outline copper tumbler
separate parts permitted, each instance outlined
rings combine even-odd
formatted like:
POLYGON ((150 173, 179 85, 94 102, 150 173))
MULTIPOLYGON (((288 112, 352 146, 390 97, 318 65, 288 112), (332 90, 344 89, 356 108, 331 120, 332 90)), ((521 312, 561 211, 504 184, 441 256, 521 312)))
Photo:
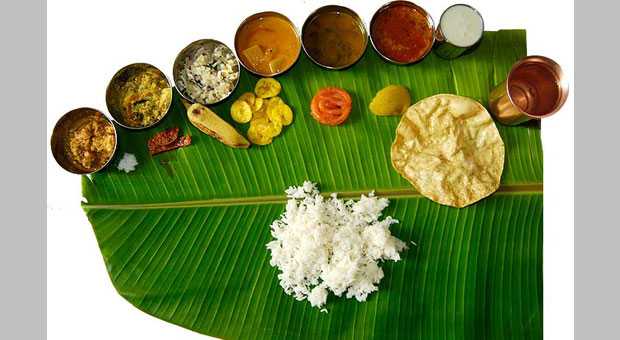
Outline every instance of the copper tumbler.
POLYGON ((492 90, 489 96, 489 107, 492 114, 500 123, 508 125, 516 125, 532 119, 539 119, 550 116, 559 110, 566 101, 568 94, 568 85, 561 67, 554 61, 548 58, 540 56, 527 56, 513 65, 506 80, 492 90))

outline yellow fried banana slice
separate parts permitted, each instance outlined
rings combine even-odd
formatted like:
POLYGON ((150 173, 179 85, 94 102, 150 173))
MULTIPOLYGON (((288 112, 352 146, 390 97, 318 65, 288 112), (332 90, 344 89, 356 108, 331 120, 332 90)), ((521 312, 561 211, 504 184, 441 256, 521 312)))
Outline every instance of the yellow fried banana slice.
POLYGON ((281 90, 281 85, 278 81, 273 78, 261 78, 256 84, 255 89, 255 93, 257 97, 262 98, 269 98, 277 96, 281 90))
POLYGON ((230 113, 232 118, 235 122, 242 123, 246 123, 250 121, 253 115, 251 106, 246 101, 242 100, 237 100, 232 104, 230 113))

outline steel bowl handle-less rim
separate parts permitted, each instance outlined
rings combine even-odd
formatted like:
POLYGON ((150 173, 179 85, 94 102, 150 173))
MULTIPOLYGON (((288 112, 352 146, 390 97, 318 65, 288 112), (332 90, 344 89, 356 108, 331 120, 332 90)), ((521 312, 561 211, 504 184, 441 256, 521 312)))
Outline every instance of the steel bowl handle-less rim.
POLYGON ((178 93, 182 98, 191 103, 198 103, 202 105, 215 105, 229 98, 238 86, 240 79, 240 73, 241 69, 240 60, 233 50, 221 41, 213 39, 200 39, 190 43, 179 52, 176 57, 173 64, 173 81, 178 93), (224 46, 232 53, 235 58, 237 69, 239 73, 231 91, 227 95, 212 103, 201 102, 194 99, 182 91, 180 89, 178 85, 179 79, 179 73, 186 57, 192 54, 200 47, 206 46, 211 45, 213 46, 220 45, 224 46))
POLYGON ((461 3, 457 3, 450 6, 443 11, 440 17, 439 23, 435 29, 435 41, 439 42, 448 43, 457 47, 464 48, 469 48, 476 45, 481 41, 484 34, 484 29, 485 29, 483 17, 477 9, 470 5, 461 3), (445 13, 450 9, 459 6, 464 6, 469 8, 477 14, 481 21, 481 30, 482 32, 479 38, 472 45, 468 46, 460 46, 448 40, 445 36, 442 31, 441 24, 445 13))
POLYGON ((158 125, 168 114, 172 105, 172 95, 163 115, 155 122, 147 126, 136 127, 126 124, 120 113, 115 111, 116 110, 111 103, 112 99, 112 91, 116 81, 124 72, 128 72, 132 68, 140 67, 147 68, 151 68, 157 71, 166 81, 168 88, 172 89, 172 84, 167 76, 158 68, 148 63, 141 62, 137 62, 125 66, 118 70, 111 79, 106 89, 106 106, 112 118, 116 123, 124 128, 132 130, 144 130, 158 125))
POLYGON ((90 107, 81 107, 72 110, 64 114, 56 123, 52 131, 52 134, 50 140, 50 145, 53 157, 59 166, 68 172, 80 175, 86 175, 98 172, 107 167, 114 158, 118 147, 118 135, 117 128, 112 119, 101 111, 90 107), (72 115, 78 115, 83 112, 92 112, 100 115, 113 127, 114 135, 114 147, 112 153, 106 162, 100 167, 92 171, 83 171, 70 160, 66 156, 64 146, 67 131, 63 130, 69 128, 69 126, 63 126, 63 124, 70 124, 73 119, 72 115))
POLYGON ((436 39, 436 33, 434 21, 431 15, 423 8, 409 1, 399 0, 395 0, 382 5, 372 16, 369 27, 370 28, 369 33, 371 44, 380 57, 389 62, 400 65, 407 65, 419 62, 425 58, 432 50, 436 39), (394 60, 385 55, 377 46, 373 37, 373 28, 376 18, 385 10, 396 5, 404 5, 415 9, 426 17, 427 22, 430 26, 432 34, 431 35, 432 39, 426 51, 417 59, 404 62, 394 60))
POLYGON ((357 13, 349 8, 337 5, 326 5, 318 8, 307 17, 302 26, 301 35, 301 42, 303 50, 310 60, 316 64, 326 69, 333 70, 342 70, 351 67, 361 60, 368 46, 368 34, 365 23, 357 13), (352 62, 347 65, 337 67, 326 65, 321 63, 313 57, 306 47, 304 39, 304 33, 307 27, 315 17, 321 14, 330 12, 332 11, 344 12, 352 16, 357 23, 360 29, 364 39, 362 51, 358 57, 352 62))
POLYGON ((273 77, 278 76, 285 73, 291 69, 298 61, 301 54, 302 46, 302 41, 300 33, 296 26, 289 18, 282 14, 274 11, 266 11, 262 12, 256 13, 248 17, 241 22, 236 31, 234 41, 234 48, 236 55, 237 53, 239 63, 249 72, 255 75, 262 77, 273 77), (265 16, 275 16, 280 18, 286 21, 290 25, 294 32, 299 46, 295 57, 295 61, 288 67, 280 72, 274 73, 262 73, 255 70, 245 64, 240 56, 240 52, 238 44, 238 40, 241 29, 248 23, 256 19, 265 16))

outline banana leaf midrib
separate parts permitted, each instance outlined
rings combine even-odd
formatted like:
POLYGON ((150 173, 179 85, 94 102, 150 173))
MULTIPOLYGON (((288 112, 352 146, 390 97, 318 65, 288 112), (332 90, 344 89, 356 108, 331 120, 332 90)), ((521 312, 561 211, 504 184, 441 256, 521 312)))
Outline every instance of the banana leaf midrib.
MULTIPOLYGON (((102 209, 165 209, 201 207, 235 206, 242 205, 250 205, 271 204, 286 203, 287 197, 283 195, 267 195, 262 196, 231 198, 219 198, 203 200, 193 200, 177 202, 143 203, 122 203, 90 204, 83 201, 82 206, 85 210, 102 209)), ((510 194, 520 193, 521 194, 541 194, 543 191, 543 183, 530 183, 532 184, 501 185, 493 195, 510 194)), ((424 196, 412 188, 410 189, 379 189, 373 191, 375 195, 391 199, 402 198, 418 198, 424 196)), ((354 199, 369 192, 359 190, 355 191, 337 192, 338 197, 346 199, 354 199)), ((324 197, 328 197, 333 193, 321 193, 324 197)))

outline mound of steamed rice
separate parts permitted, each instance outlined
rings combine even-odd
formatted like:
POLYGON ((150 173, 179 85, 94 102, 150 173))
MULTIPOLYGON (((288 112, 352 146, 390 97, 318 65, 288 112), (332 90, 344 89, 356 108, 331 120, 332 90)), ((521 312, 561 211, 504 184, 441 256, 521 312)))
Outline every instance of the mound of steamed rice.
POLYGON ((330 292, 337 296, 355 297, 360 302, 365 301, 368 295, 378 289, 378 285, 384 274, 379 265, 380 260, 400 260, 399 252, 407 248, 405 243, 390 234, 389 226, 399 222, 389 216, 380 221, 383 209, 389 205, 388 199, 375 197, 373 193, 362 195, 358 201, 344 201, 333 194, 328 198, 321 196, 315 184, 307 181, 301 187, 289 187, 286 192, 289 199, 284 214, 271 224, 271 233, 274 239, 266 245, 271 254, 270 264, 280 270, 278 277, 281 285, 285 292, 299 300, 307 299, 311 305, 320 308, 324 306, 330 292))

